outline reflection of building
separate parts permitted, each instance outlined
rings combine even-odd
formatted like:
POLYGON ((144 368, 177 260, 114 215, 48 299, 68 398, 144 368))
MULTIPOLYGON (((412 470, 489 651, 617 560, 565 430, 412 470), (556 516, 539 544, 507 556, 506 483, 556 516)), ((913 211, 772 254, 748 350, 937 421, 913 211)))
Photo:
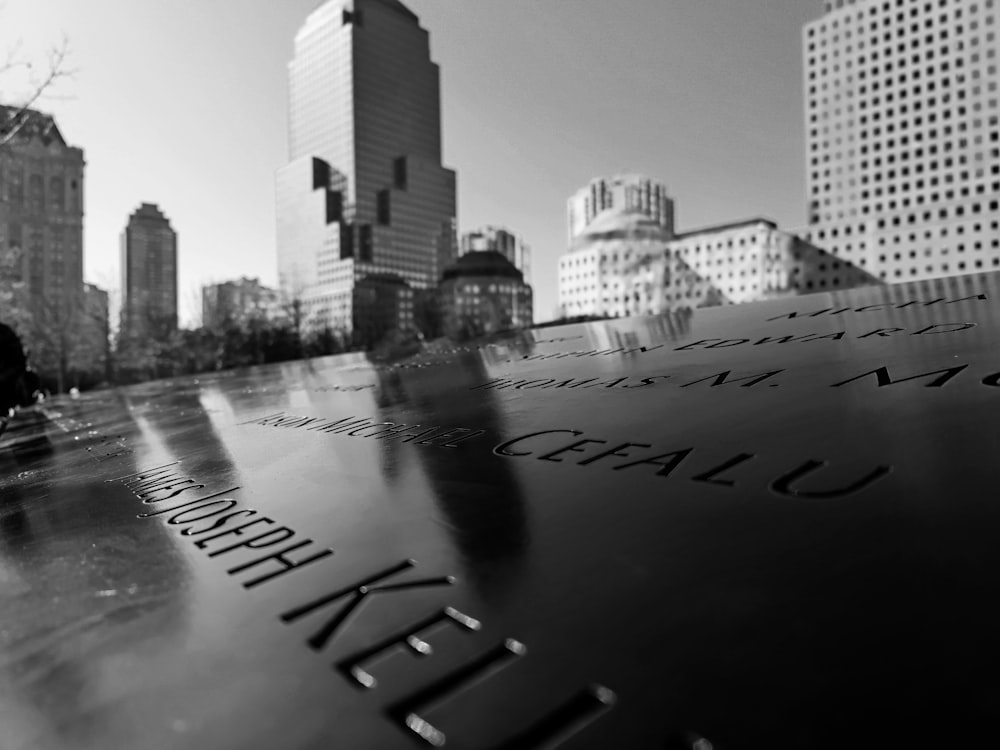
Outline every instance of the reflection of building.
POLYGON ((207 328, 215 328, 230 323, 242 323, 253 318, 274 318, 279 312, 279 302, 277 290, 261 285, 258 279, 244 277, 239 279, 215 284, 205 285, 202 290, 202 325, 207 328))
POLYGON ((502 227, 486 226, 476 230, 468 232, 462 234, 459 254, 463 255, 470 252, 493 251, 500 253, 518 269, 523 273, 525 279, 531 279, 530 266, 531 252, 530 248, 521 238, 502 227))
POLYGON ((523 274, 504 256, 494 251, 466 253, 445 270, 439 290, 444 332, 451 338, 462 338, 509 329, 526 327, 532 325, 532 289, 523 281, 523 274))
POLYGON ((294 57, 290 63, 289 164, 277 174, 277 238, 281 287, 287 297, 301 301, 308 320, 314 324, 350 331, 360 318, 354 309, 356 285, 369 274, 392 274, 416 289, 431 288, 455 255, 455 174, 441 165, 439 69, 430 59, 428 33, 419 26, 418 18, 398 0, 330 0, 310 14, 296 36, 294 57))
POLYGON ((90 283, 85 283, 83 292, 83 327, 81 338, 89 353, 98 355, 99 359, 91 360, 90 364, 103 359, 110 335, 109 306, 109 297, 108 292, 90 283))
POLYGON ((121 236, 122 300, 122 333, 126 336, 162 335, 177 328, 177 236, 168 219, 155 204, 143 203, 130 217, 127 225, 121 236))
POLYGON ((808 207, 808 228, 803 235, 844 262, 859 265, 874 276, 891 283, 1000 268, 1000 128, 997 92, 997 10, 994 2, 891 3, 873 0, 826 0, 824 16, 805 25, 803 36, 808 207))
POLYGON ((67 145, 52 116, 36 111, 0 106, 0 139, 11 137, 0 149, 0 251, 20 251, 20 276, 32 307, 44 307, 42 318, 51 325, 67 326, 77 310, 83 293, 83 197, 84 159, 82 149, 67 145))
POLYGON ((568 200, 568 239, 571 244, 600 214, 606 211, 639 213, 651 219, 663 229, 668 237, 674 233, 674 203, 668 195, 665 185, 638 174, 630 174, 604 178, 595 178, 568 200))
POLYGON ((825 287, 846 288, 872 281, 867 274, 828 255, 803 240, 777 228, 775 224, 762 218, 708 228, 672 236, 660 225, 642 214, 606 212, 593 221, 577 238, 570 252, 561 256, 559 264, 560 314, 564 317, 657 314, 681 308, 745 302, 825 287), (818 283, 812 280, 819 274, 825 274, 818 283))

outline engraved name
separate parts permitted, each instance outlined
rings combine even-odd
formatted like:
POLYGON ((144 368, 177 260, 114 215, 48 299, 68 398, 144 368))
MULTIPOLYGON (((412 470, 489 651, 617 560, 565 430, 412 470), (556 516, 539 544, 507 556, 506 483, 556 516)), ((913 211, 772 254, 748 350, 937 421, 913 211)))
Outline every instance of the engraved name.
POLYGON ((949 300, 942 298, 928 301, 922 300, 913 300, 901 303, 886 303, 872 304, 854 308, 848 307, 836 309, 831 307, 809 312, 795 311, 765 319, 768 322, 779 320, 806 317, 815 317, 848 313, 859 313, 895 309, 902 309, 917 305, 918 306, 927 307, 941 303, 946 305, 971 300, 980 300, 985 301, 989 299, 986 294, 982 293, 957 299, 949 300))
MULTIPOLYGON (((680 469, 690 482, 733 488, 741 481, 737 470, 758 457, 752 453, 739 453, 723 460, 712 458, 707 461, 700 460, 703 453, 692 446, 664 451, 650 443, 626 441, 622 442, 593 437, 584 437, 588 433, 573 429, 550 429, 525 434, 506 441, 493 448, 494 454, 505 457, 526 458, 549 462, 588 466, 595 464, 617 472, 629 470, 633 473, 640 471, 667 479, 680 469)), ((766 481, 766 488, 775 495, 806 500, 822 500, 837 499, 862 491, 892 472, 890 465, 877 465, 846 482, 839 482, 834 486, 824 483, 815 476, 831 465, 827 460, 807 459, 766 481)))
POLYGON ((685 351, 698 348, 707 349, 726 348, 748 344, 756 346, 775 343, 827 341, 839 341, 848 338, 861 339, 890 337, 898 334, 914 336, 955 333, 976 327, 976 323, 962 322, 960 323, 938 323, 910 332, 906 329, 897 327, 879 328, 860 335, 850 335, 845 331, 823 334, 813 333, 775 337, 766 336, 756 340, 747 338, 727 339, 714 338, 701 340, 675 348, 674 351, 685 351))
POLYGON ((336 419, 288 414, 282 412, 241 423, 289 429, 299 429, 327 434, 343 434, 348 436, 389 440, 398 439, 402 442, 414 442, 419 445, 447 448, 456 448, 461 443, 482 436, 486 431, 460 427, 445 427, 383 421, 378 423, 374 418, 354 416, 336 419))
MULTIPOLYGON (((242 578, 244 588, 253 588, 333 556, 335 551, 300 536, 287 526, 272 527, 276 522, 255 509, 242 506, 235 496, 240 486, 204 494, 207 485, 181 472, 176 462, 112 479, 125 485, 143 504, 157 507, 137 515, 141 518, 159 517, 212 558, 234 554, 226 573, 242 578), (185 493, 201 496, 191 501, 185 493)), ((407 652, 421 658, 435 653, 430 641, 440 630, 450 627, 471 635, 482 629, 482 622, 449 606, 435 608, 413 621, 408 616, 400 623, 400 607, 392 602, 393 593, 455 585, 453 576, 434 576, 415 579, 407 575, 418 564, 410 558, 346 585, 341 585, 279 615, 280 622, 291 625, 305 619, 314 630, 305 642, 313 652, 322 652, 337 638, 363 606, 380 606, 384 621, 395 627, 395 633, 355 653, 337 660, 333 666, 351 685, 368 691, 380 687, 377 675, 383 662, 407 652)), ((479 650, 476 656, 384 708, 386 716, 410 736, 437 747, 446 744, 447 732, 433 715, 459 695, 478 689, 526 655, 527 647, 517 639, 507 638, 479 650)), ((612 707, 617 697, 610 689, 594 683, 547 711, 539 718, 520 723, 515 716, 508 722, 512 734, 495 747, 541 750, 580 732, 612 707)))

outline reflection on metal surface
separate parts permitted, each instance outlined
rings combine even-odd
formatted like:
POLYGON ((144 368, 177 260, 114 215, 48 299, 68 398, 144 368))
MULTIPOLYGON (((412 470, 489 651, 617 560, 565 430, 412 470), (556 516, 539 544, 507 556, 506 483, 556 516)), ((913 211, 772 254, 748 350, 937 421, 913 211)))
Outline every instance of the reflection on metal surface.
POLYGON ((201 748, 416 748, 442 742, 461 749, 764 747, 781 735, 790 747, 919 746, 949 742, 955 725, 976 740, 992 736, 999 617, 987 596, 997 566, 996 437, 998 277, 981 277, 859 290, 696 312, 682 319, 648 318, 556 327, 373 363, 355 354, 87 393, 19 413, 0 440, 0 718, 3 749, 201 748))

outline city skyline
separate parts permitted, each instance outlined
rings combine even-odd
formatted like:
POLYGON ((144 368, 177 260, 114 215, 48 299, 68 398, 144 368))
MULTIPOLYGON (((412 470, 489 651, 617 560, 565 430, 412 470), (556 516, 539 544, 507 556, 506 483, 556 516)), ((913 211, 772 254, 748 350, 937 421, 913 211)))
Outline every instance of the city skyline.
MULTIPOLYGON (((804 224, 800 66, 800 26, 823 13, 820 3, 790 10, 775 0, 733 5, 718 1, 665 3, 638 0, 627 15, 595 2, 474 4, 456 15, 440 3, 412 0, 408 4, 432 36, 431 54, 442 70, 443 162, 458 172, 459 232, 490 224, 513 226, 535 252, 531 282, 536 289, 536 320, 548 320, 556 310, 556 260, 565 249, 565 199, 597 175, 641 171, 668 184, 684 207, 677 220, 681 231, 714 221, 714 217, 764 215, 790 227, 804 224), (724 59, 707 48, 725 46, 724 59)), ((88 281, 112 287, 119 273, 114 257, 120 218, 143 199, 169 206, 174 227, 187 238, 179 262, 182 323, 191 324, 199 286, 244 273, 276 286, 273 177, 286 157, 285 76, 295 30, 319 3, 300 0, 276 8, 263 3, 244 3, 240 25, 220 6, 190 6, 199 23, 192 26, 174 4, 100 1, 96 12, 59 0, 36 3, 14 0, 3 9, 5 29, 16 29, 35 53, 67 34, 76 77, 37 106, 57 117, 67 138, 87 151, 88 178, 85 275, 88 281), (100 17, 111 14, 138 31, 127 38, 110 38, 100 17), (146 78, 157 81, 156 92, 142 90, 146 78)))

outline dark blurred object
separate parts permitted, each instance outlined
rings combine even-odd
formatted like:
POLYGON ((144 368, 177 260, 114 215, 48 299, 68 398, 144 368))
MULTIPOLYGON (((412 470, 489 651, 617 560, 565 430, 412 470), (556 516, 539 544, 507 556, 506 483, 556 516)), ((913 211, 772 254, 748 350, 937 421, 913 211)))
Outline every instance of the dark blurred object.
POLYGON ((28 406, 36 402, 41 386, 38 375, 28 367, 27 360, 20 339, 10 327, 0 323, 0 435, 2 435, 15 408, 19 406, 28 406))

